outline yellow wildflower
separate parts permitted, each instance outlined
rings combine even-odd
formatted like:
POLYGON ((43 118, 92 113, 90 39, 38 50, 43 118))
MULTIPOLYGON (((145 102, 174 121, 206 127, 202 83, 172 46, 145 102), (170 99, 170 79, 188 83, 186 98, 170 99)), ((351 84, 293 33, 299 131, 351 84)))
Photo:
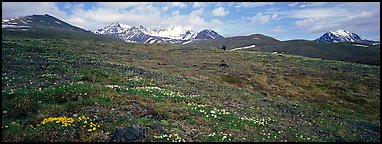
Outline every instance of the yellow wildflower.
POLYGON ((8 128, 7 124, 5 127, 6 128, 8 128))
POLYGON ((90 132, 93 130, 91 129, 86 130, 90 132))
POLYGON ((17 123, 16 122, 12 122, 12 124, 16 125, 17 123))
POLYGON ((94 127, 93 130, 94 131, 97 129, 94 127))

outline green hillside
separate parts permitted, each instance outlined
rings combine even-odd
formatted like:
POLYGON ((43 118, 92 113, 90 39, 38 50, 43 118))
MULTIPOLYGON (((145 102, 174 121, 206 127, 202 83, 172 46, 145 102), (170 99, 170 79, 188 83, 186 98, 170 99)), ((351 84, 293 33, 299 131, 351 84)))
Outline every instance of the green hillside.
POLYGON ((90 40, 94 41, 111 42, 120 42, 124 41, 111 36, 103 35, 99 35, 91 33, 92 32, 76 31, 58 28, 53 28, 39 27, 37 28, 29 29, 25 31, 19 30, 9 29, 11 30, 2 30, 3 35, 10 35, 18 37, 44 39, 62 39, 83 40, 90 40))
POLYGON ((263 52, 283 52, 287 54, 299 55, 308 57, 343 61, 358 63, 373 65, 380 65, 380 45, 364 47, 355 46, 351 43, 330 43, 316 42, 304 40, 291 40, 289 41, 284 41, 275 45, 267 46, 269 47, 251 49, 252 51, 263 52))
POLYGON ((244 49, 240 51, 247 51, 266 52, 271 53, 275 52, 301 56, 331 60, 334 60, 350 62, 373 65, 380 65, 380 45, 364 47, 355 46, 351 43, 331 43, 319 42, 304 40, 296 40, 280 41, 270 37, 259 34, 255 34, 247 36, 241 36, 229 37, 224 39, 216 40, 200 40, 189 44, 189 45, 204 46, 212 48, 210 49, 215 49, 222 45, 226 46, 228 50, 232 50, 232 49, 246 46, 255 45, 255 48, 244 49))
POLYGON ((295 56, 246 51, 225 51, 201 47, 167 44, 155 44, 149 45, 128 43, 116 41, 99 41, 91 39, 56 39, 40 37, 36 38, 27 35, 3 31, 2 46, 2 141, 32 142, 71 142, 94 141, 107 142, 116 140, 116 129, 128 126, 135 125, 144 129, 144 136, 138 138, 134 141, 185 141, 189 142, 222 141, 249 141, 253 142, 266 141, 288 142, 293 141, 305 142, 314 141, 343 141, 380 142, 380 66, 376 66, 295 56))

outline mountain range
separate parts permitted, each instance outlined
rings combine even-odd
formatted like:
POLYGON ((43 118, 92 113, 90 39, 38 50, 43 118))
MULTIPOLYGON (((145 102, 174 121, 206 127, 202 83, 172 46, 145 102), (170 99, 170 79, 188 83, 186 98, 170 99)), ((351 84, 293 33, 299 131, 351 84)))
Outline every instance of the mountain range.
MULTIPOLYGON (((180 27, 171 26, 167 28, 158 30, 154 30, 146 28, 143 26, 131 26, 118 22, 113 23, 110 25, 92 32, 72 25, 45 13, 44 15, 31 15, 2 20, 2 29, 7 30, 36 31, 36 29, 53 30, 51 29, 63 31, 83 32, 87 35, 91 35, 88 33, 93 33, 97 35, 101 35, 118 38, 127 42, 152 44, 153 43, 168 43, 194 45, 210 45, 215 43, 224 44, 231 48, 247 46, 253 43, 261 41, 259 38, 265 36, 260 34, 256 37, 252 37, 255 35, 245 36, 238 36, 225 38, 221 35, 213 30, 207 29, 197 32, 188 30, 184 30, 180 27)), ((314 42, 336 43, 343 42, 348 42, 358 44, 365 44, 359 46, 370 45, 379 45, 381 42, 368 40, 354 33, 340 29, 335 31, 330 31, 324 34, 320 37, 314 40, 314 42)), ((271 41, 263 43, 267 46, 272 43, 273 45, 277 40, 271 37, 271 41)))
POLYGON ((213 30, 207 29, 203 30, 199 32, 189 31, 182 31, 181 27, 172 26, 168 28, 159 30, 153 30, 143 27, 142 25, 138 27, 134 26, 131 26, 117 22, 116 22, 108 26, 93 32, 96 34, 112 35, 128 42, 141 43, 150 43, 148 44, 162 42, 167 43, 186 44, 191 42, 195 40, 204 39, 202 40, 212 39, 216 40, 219 39, 223 39, 225 38, 213 30))

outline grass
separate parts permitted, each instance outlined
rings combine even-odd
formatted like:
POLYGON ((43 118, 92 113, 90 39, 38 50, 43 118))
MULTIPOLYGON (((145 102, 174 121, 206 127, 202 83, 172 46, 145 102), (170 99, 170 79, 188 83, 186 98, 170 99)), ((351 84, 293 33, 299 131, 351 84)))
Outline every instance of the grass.
POLYGON ((94 141, 109 142, 115 129, 130 125, 140 125, 147 128, 146 136, 138 141, 281 141, 311 141, 315 142, 330 141, 380 141, 380 67, 360 64, 290 55, 283 55, 255 52, 238 51, 230 52, 201 47, 183 46, 168 44, 156 44, 148 45, 117 42, 95 42, 91 40, 52 39, 19 37, 9 34, 3 34, 2 47, 2 141, 71 141, 94 141), (73 118, 84 115, 101 126, 95 131, 89 132, 80 127, 64 127, 54 124, 34 127, 45 119, 62 117, 73 118), (226 62, 227 66, 221 66, 221 64, 226 62), (17 121, 17 126, 11 123, 17 121))

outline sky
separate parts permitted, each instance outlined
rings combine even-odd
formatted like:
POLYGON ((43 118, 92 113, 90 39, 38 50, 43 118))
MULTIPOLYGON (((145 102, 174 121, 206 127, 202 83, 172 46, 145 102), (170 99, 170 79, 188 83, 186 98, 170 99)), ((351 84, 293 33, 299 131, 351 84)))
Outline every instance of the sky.
POLYGON ((196 32, 205 29, 212 29, 225 37, 240 36, 244 36, 254 34, 262 34, 273 37, 280 40, 302 39, 313 40, 319 37, 326 32, 341 29, 355 33, 367 39, 380 41, 380 2, 271 2, 2 2, 2 19, 10 18, 34 14, 49 14, 73 25, 92 31, 108 26, 112 23, 119 22, 132 26, 143 26, 150 29, 162 29, 174 26, 183 30, 192 30, 196 32))

